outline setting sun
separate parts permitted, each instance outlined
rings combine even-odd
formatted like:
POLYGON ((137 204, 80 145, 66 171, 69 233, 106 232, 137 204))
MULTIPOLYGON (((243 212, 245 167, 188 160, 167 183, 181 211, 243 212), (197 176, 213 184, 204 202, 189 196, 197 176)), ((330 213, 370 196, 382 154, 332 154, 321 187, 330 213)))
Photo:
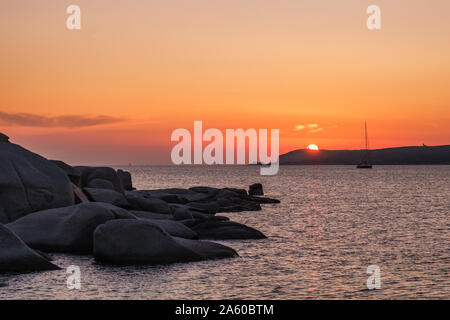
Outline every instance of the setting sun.
POLYGON ((308 150, 312 150, 317 151, 319 150, 318 146, 314 144, 309 144, 307 147, 308 150))

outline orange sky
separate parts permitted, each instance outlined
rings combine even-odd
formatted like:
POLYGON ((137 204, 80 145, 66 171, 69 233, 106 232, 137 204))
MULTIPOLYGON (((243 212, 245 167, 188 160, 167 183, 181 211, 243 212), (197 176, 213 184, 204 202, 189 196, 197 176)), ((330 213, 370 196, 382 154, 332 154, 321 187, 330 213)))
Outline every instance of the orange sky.
POLYGON ((322 0, 195 0, 140 1, 136 0, 81 0, 63 1, 1 0, 0 5, 0 131, 10 136, 11 140, 47 157, 61 159, 73 164, 158 164, 170 162, 171 132, 178 127, 192 130, 193 120, 202 120, 205 128, 279 128, 281 153, 314 143, 326 149, 363 148, 363 122, 368 121, 371 147, 450 144, 450 1, 398 0, 394 1, 322 0), (366 7, 375 3, 382 8, 382 31, 369 31, 366 27, 366 7), (82 11, 82 30, 72 31, 66 29, 66 6, 78 4, 82 11), (302 130, 294 130, 297 125, 307 126, 302 130), (318 124, 311 129, 307 124, 318 124))

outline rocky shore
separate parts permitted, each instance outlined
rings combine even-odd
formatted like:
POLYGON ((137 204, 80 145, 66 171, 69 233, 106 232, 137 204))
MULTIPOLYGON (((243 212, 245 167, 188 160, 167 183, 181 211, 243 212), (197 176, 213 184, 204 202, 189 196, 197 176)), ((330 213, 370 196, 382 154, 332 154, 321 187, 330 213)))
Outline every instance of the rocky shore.
POLYGON ((245 189, 225 188, 221 189, 203 186, 184 189, 137 190, 133 187, 131 173, 106 167, 71 166, 61 161, 48 160, 9 141, 7 136, 0 133, 0 272, 23 272, 59 269, 47 253, 73 253, 93 255, 98 262, 121 265, 148 264, 162 264, 234 257, 239 254, 231 248, 208 240, 262 239, 267 237, 258 230, 232 221, 217 213, 261 210, 261 204, 278 203, 277 199, 264 198, 262 184, 251 185, 248 193, 245 189))

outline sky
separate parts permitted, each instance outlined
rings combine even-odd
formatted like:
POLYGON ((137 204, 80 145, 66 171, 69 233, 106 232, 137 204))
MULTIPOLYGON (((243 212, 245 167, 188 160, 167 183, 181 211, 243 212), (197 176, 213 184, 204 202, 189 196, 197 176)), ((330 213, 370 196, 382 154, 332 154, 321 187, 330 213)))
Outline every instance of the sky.
POLYGON ((412 145, 450 145, 450 2, 446 0, 425 1, 421 0, 340 0, 168 0, 162 1, 140 0, 39 0, 1 0, 0 8, 0 132, 7 134, 11 141, 51 159, 59 159, 72 164, 102 165, 137 164, 170 164, 170 152, 175 143, 169 141, 173 130, 183 127, 193 132, 193 120, 202 120, 204 128, 233 129, 280 129, 280 154, 315 143, 322 149, 359 149, 364 147, 364 121, 368 122, 370 146, 376 148, 412 145), (66 29, 66 7, 76 3, 81 9, 81 30, 66 29), (373 3, 381 8, 381 30, 368 30, 366 8, 373 3))

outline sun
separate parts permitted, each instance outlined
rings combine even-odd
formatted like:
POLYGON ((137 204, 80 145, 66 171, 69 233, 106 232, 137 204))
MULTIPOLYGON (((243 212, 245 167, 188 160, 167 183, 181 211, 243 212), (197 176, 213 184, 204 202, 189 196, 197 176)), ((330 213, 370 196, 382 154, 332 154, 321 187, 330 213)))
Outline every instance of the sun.
POLYGON ((307 147, 308 150, 318 151, 319 149, 317 145, 313 144, 309 144, 307 147))

